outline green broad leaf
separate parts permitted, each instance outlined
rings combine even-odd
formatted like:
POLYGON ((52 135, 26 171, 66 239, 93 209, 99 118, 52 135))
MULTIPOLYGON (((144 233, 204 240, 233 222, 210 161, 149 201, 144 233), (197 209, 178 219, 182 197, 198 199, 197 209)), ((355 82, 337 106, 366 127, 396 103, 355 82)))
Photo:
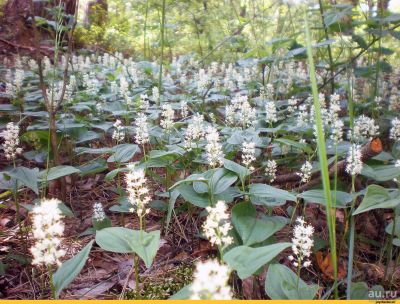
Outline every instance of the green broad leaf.
POLYGON ((375 209, 386 209, 393 208, 397 207, 400 203, 400 194, 398 190, 393 193, 389 193, 387 189, 378 185, 369 185, 366 192, 364 197, 361 203, 358 207, 353 213, 353 216, 361 213, 369 211, 375 209))
POLYGON ((270 237, 275 233, 280 230, 286 225, 288 221, 286 218, 277 216, 273 217, 263 217, 260 219, 256 219, 256 210, 252 204, 247 202, 243 202, 235 205, 232 209, 232 221, 233 225, 240 236, 242 240, 243 245, 250 246, 254 244, 260 243, 264 241, 270 237))
POLYGON ((365 164, 364 163, 361 173, 361 175, 368 177, 380 182, 385 181, 393 180, 394 178, 398 178, 400 175, 400 169, 399 167, 395 167, 395 165, 389 165, 369 166, 365 164))
POLYGON ((105 179, 107 181, 112 181, 119 173, 123 172, 127 172, 130 170, 126 167, 120 167, 122 168, 118 168, 111 171, 106 174, 105 179))
POLYGON ((116 146, 113 148, 114 154, 110 156, 107 160, 107 162, 117 162, 121 163, 130 161, 134 155, 138 152, 140 152, 140 148, 135 144, 123 144, 116 146))
POLYGON ((112 223, 110 219, 111 218, 106 217, 101 221, 96 220, 93 216, 92 221, 93 228, 97 231, 106 228, 112 227, 112 223))
POLYGON ((224 168, 233 172, 237 174, 241 182, 243 183, 248 175, 250 175, 250 170, 249 170, 245 167, 240 165, 235 162, 230 160, 224 159, 224 168))
POLYGON ((184 184, 180 184, 176 189, 182 196, 185 200, 191 203, 196 206, 204 208, 210 205, 210 199, 208 195, 209 194, 200 194, 195 191, 191 185, 184 184))
POLYGON ((211 188, 214 195, 220 194, 221 193, 225 191, 233 184, 234 184, 237 179, 238 178, 236 174, 232 173, 232 172, 222 168, 218 168, 220 169, 212 170, 208 171, 204 173, 205 178, 209 180, 209 184, 211 188), (214 171, 211 174, 210 171, 214 171))
POLYGON ((81 172, 78 168, 71 166, 66 166, 63 165, 59 166, 53 167, 48 170, 48 174, 45 169, 39 173, 39 179, 43 182, 58 179, 58 178, 81 172))
POLYGON ((76 148, 75 149, 75 153, 76 151, 77 155, 86 154, 92 154, 96 155, 107 154, 112 153, 112 148, 94 148, 82 147, 78 147, 76 148))
POLYGON ((367 49, 368 46, 365 40, 364 39, 364 38, 359 35, 353 34, 352 37, 353 41, 355 41, 361 48, 366 49, 367 49))
POLYGON ((207 185, 208 181, 207 178, 206 180, 203 174, 192 174, 185 179, 177 182, 172 186, 170 187, 170 191, 171 190, 182 184, 187 183, 192 183, 197 182, 206 183, 207 185))
POLYGON ((282 138, 277 138, 279 139, 275 139, 274 141, 285 145, 294 147, 298 149, 307 153, 312 153, 312 149, 311 148, 308 144, 295 141, 290 139, 282 138))
POLYGON ((271 264, 268 268, 265 283, 265 290, 268 296, 273 300, 309 300, 314 299, 320 287, 316 284, 308 285, 301 279, 299 279, 297 289, 297 282, 298 278, 296 274, 290 269, 287 266, 279 264, 271 264))
MULTIPOLYGON (((394 235, 400 237, 400 216, 396 216, 395 219, 394 235)), ((390 234, 391 235, 393 231, 393 221, 391 221, 386 227, 385 229, 386 233, 390 234)))
POLYGON ((81 176, 84 177, 88 175, 99 173, 104 171, 108 169, 108 167, 106 161, 102 158, 98 158, 100 159, 93 160, 91 161, 86 164, 79 166, 78 168, 81 172, 81 176))
POLYGON ((176 189, 171 192, 170 191, 170 196, 169 198, 167 215, 166 224, 166 228, 167 230, 171 221, 173 209, 174 209, 175 203, 180 194, 179 190, 176 189))
POLYGON ((80 134, 76 141, 76 144, 80 144, 86 142, 92 141, 93 140, 98 139, 102 136, 101 135, 93 131, 87 131, 81 134, 80 134))
POLYGON ((184 287, 176 293, 169 298, 169 299, 174 300, 186 300, 190 298, 192 294, 191 290, 191 284, 184 287))
POLYGON ((380 295, 384 292, 384 288, 383 287, 379 285, 375 285, 370 288, 368 286, 365 282, 352 282, 351 285, 351 292, 350 299, 353 300, 371 300, 378 299, 379 301, 379 296, 376 295, 380 295))
POLYGON ((104 250, 117 253, 136 253, 144 262, 148 269, 151 265, 159 247, 160 235, 160 230, 149 232, 133 230, 121 227, 111 227, 109 228, 105 228, 96 232, 96 243, 104 250))
POLYGON ((72 282, 74 278, 78 275, 84 266, 88 257, 93 244, 94 240, 90 241, 79 253, 72 258, 64 262, 55 273, 53 277, 53 283, 55 288, 56 294, 56 298, 58 298, 61 292, 66 286, 72 282))
POLYGON ((272 198, 280 200, 283 200, 296 201, 296 196, 288 192, 288 191, 273 187, 266 184, 251 184, 249 187, 249 195, 252 196, 264 198, 272 198))
POLYGON ((277 243, 275 244, 266 246, 254 248, 246 246, 238 246, 232 249, 226 253, 223 257, 224 259, 232 269, 237 271, 238 275, 242 280, 253 275, 256 271, 269 262, 274 258, 282 251, 291 246, 291 243, 277 243))
MULTIPOLYGON (((302 198, 306 201, 312 203, 316 203, 324 205, 326 205, 326 201, 324 191, 321 189, 315 189, 313 190, 309 190, 302 193, 297 196, 301 198, 302 198)), ((339 208, 344 208, 348 207, 348 204, 352 202, 352 198, 353 199, 351 195, 345 192, 339 191, 331 191, 332 202, 336 194, 336 207, 339 208)))
POLYGON ((32 190, 37 194, 39 193, 38 184, 38 177, 39 171, 37 168, 33 169, 31 169, 24 167, 17 167, 7 172, 3 172, 3 174, 5 174, 15 179, 24 185, 32 190))
POLYGON ((171 162, 175 160, 179 157, 179 154, 177 152, 173 151, 154 150, 151 150, 149 154, 149 159, 161 159, 168 162, 171 162))

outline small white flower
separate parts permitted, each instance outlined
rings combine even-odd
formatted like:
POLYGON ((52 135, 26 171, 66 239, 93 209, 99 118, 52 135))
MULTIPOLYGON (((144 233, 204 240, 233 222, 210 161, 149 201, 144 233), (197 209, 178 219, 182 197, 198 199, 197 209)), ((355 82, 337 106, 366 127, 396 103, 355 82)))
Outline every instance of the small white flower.
POLYGON ((242 163, 251 171, 255 170, 254 169, 254 167, 250 164, 256 160, 255 153, 256 152, 255 147, 255 143, 253 142, 248 142, 244 141, 242 144, 242 163))
POLYGON ((205 134, 204 119, 203 115, 196 113, 193 117, 191 121, 189 123, 185 133, 184 146, 188 151, 191 151, 193 147, 193 144, 196 143, 202 139, 204 139, 205 134))
POLYGON ((141 94, 140 97, 140 108, 145 112, 147 112, 150 106, 149 99, 147 94, 141 94))
POLYGON ((336 146, 343 138, 343 131, 344 125, 342 120, 339 119, 341 118, 336 118, 333 122, 331 128, 331 137, 330 135, 331 140, 335 143, 336 146))
POLYGON ((156 102, 159 100, 160 96, 159 90, 158 87, 156 87, 156 86, 152 88, 152 100, 156 102))
POLYGON ((122 124, 121 120, 117 119, 113 126, 115 128, 112 135, 112 139, 118 141, 116 142, 120 142, 124 140, 125 136, 124 128, 122 125, 122 124))
POLYGON ((61 265, 60 258, 65 255, 65 251, 60 249, 59 248, 64 230, 64 226, 61 220, 63 217, 58 205, 62 202, 56 199, 43 199, 40 204, 35 206, 32 211, 32 231, 35 243, 30 250, 33 256, 32 265, 43 265, 48 266, 56 264, 59 266, 61 265))
POLYGON ((160 125, 167 131, 165 132, 170 132, 174 125, 174 117, 175 113, 170 104, 168 103, 166 103, 162 105, 162 112, 161 114, 162 118, 160 122, 160 125))
POLYGON ((292 96, 289 100, 288 98, 288 107, 287 109, 290 114, 292 114, 296 112, 297 110, 297 106, 298 100, 296 99, 292 96))
POLYGON ((361 173, 363 167, 361 150, 361 146, 356 144, 354 144, 350 147, 349 152, 346 161, 346 172, 351 175, 356 175, 361 173))
POLYGON ((307 105, 303 104, 299 106, 297 114, 297 126, 302 127, 307 126, 309 121, 309 113, 307 107, 307 105))
POLYGON ((188 115, 188 106, 187 101, 183 100, 182 100, 180 104, 181 108, 181 116, 182 118, 186 118, 188 115))
POLYGON ((390 139, 397 140, 399 140, 400 138, 400 119, 398 119, 397 117, 393 119, 391 123, 392 125, 392 126, 390 130, 390 139))
POLYGON ((138 117, 136 118, 134 123, 135 125, 135 142, 139 145, 143 145, 149 142, 150 142, 147 118, 146 114, 142 113, 139 113, 138 117))
POLYGON ((134 164, 128 164, 129 173, 128 171, 125 176, 126 185, 126 189, 128 193, 128 199, 132 207, 130 210, 132 212, 136 212, 140 218, 142 217, 150 211, 146 208, 151 199, 150 195, 149 190, 146 185, 147 181, 145 174, 144 169, 140 168, 135 168, 134 164))
POLYGON ((8 160, 13 160, 16 158, 17 154, 21 154, 22 153, 22 149, 18 146, 20 142, 19 137, 19 126, 14 124, 13 122, 9 122, 6 127, 6 128, 7 129, 0 133, 0 137, 4 138, 4 142, 2 145, 3 150, 5 155, 8 160))
POLYGON ((292 250, 294 257, 290 258, 289 256, 289 260, 292 261, 294 266, 297 267, 300 265, 307 267, 311 266, 311 262, 309 258, 311 254, 311 250, 314 244, 313 236, 314 230, 313 226, 307 225, 302 217, 297 217, 297 224, 294 228, 293 232, 292 245, 292 250))
POLYGON ((379 135, 379 126, 375 125, 375 123, 374 119, 362 115, 356 119, 354 123, 354 126, 353 133, 349 132, 349 138, 350 138, 357 142, 361 142, 365 140, 369 140, 378 135, 379 135))
POLYGON ((301 177, 301 183, 305 183, 309 182, 311 178, 312 164, 308 161, 306 161, 302 166, 300 169, 301 172, 297 172, 296 174, 301 177))
POLYGON ((205 235, 210 241, 212 244, 216 244, 218 246, 225 246, 230 244, 234 241, 232 237, 227 235, 232 228, 231 224, 229 220, 229 213, 227 213, 227 208, 226 203, 222 201, 218 201, 215 207, 207 207, 208 216, 203 226, 203 230, 205 235))
POLYGON ((205 262, 200 262, 196 265, 196 269, 194 273, 194 278, 193 282, 190 287, 191 294, 190 299, 193 300, 229 300, 232 298, 232 294, 231 289, 228 283, 230 272, 228 266, 219 264, 218 260, 209 260, 205 262))
POLYGON ((219 166, 223 166, 224 153, 223 153, 221 144, 219 142, 219 135, 218 130, 211 126, 209 126, 206 131, 206 137, 207 143, 205 148, 206 152, 206 155, 209 165, 213 167, 219 166))
POLYGON ((277 111, 276 106, 274 101, 268 101, 266 104, 265 108, 266 114, 266 119, 267 123, 271 124, 278 121, 277 115, 277 111))
POLYGON ((103 221, 106 217, 103 206, 102 205, 100 202, 97 202, 93 204, 93 216, 95 220, 99 222, 103 221))
POLYGON ((247 128, 253 126, 255 122, 256 118, 256 109, 251 106, 246 95, 238 95, 232 99, 230 104, 225 107, 225 115, 227 124, 234 126, 238 125, 243 128, 247 128))
POLYGON ((265 173, 267 177, 271 183, 275 180, 276 176, 277 168, 277 164, 275 160, 268 160, 267 163, 265 170, 265 173))

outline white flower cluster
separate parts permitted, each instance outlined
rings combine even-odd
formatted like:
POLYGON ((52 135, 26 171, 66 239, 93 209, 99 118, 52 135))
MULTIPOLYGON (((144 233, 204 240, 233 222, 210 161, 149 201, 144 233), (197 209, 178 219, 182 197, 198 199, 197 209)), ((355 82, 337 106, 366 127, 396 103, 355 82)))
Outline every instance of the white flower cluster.
POLYGON ((242 144, 242 163, 251 171, 255 170, 253 169, 255 168, 251 165, 256 159, 255 152, 256 154, 255 143, 253 142, 248 142, 244 141, 242 144))
POLYGON ((180 102, 181 112, 181 116, 182 118, 186 118, 188 115, 188 106, 187 101, 183 100, 180 102))
POLYGON ((129 212, 136 212, 140 218, 142 217, 150 212, 150 209, 146 208, 151 199, 149 194, 149 190, 146 185, 147 181, 145 174, 144 169, 140 168, 135 168, 135 164, 128 164, 129 173, 128 171, 125 176, 126 185, 126 189, 128 193, 128 199, 132 207, 129 212))
POLYGON ((390 139, 392 139, 396 141, 400 139, 400 118, 399 120, 396 116, 391 122, 392 128, 391 126, 390 133, 390 139))
POLYGON ((124 126, 122 126, 122 124, 121 120, 117 119, 113 126, 115 128, 112 135, 112 139, 118 141, 116 142, 120 142, 123 141, 125 137, 124 126))
POLYGON ((207 89, 211 81, 211 77, 210 76, 204 69, 200 69, 197 75, 196 74, 197 90, 200 94, 201 93, 207 89))
POLYGON ((292 96, 289 100, 288 98, 288 105, 287 109, 290 115, 291 114, 296 113, 297 109, 298 100, 292 96))
POLYGON ((368 117, 363 115, 359 116, 354 122, 354 127, 353 132, 352 134, 350 129, 348 136, 348 137, 353 140, 357 142, 361 142, 367 140, 369 140, 378 135, 379 135, 379 126, 375 125, 375 123, 374 119, 368 117))
POLYGON ((174 115, 175 115, 174 111, 169 103, 166 103, 162 105, 162 112, 161 114, 162 118, 160 122, 160 125, 168 132, 173 128, 174 124, 174 115))
POLYGON ((48 266, 56 264, 61 266, 60 258, 65 255, 65 251, 59 248, 64 230, 64 226, 61 220, 63 217, 58 205, 62 202, 56 199, 46 199, 41 201, 40 205, 35 206, 32 211, 32 231, 35 243, 30 250, 33 256, 32 265, 41 265, 48 266))
POLYGON ((0 138, 1 136, 4 140, 2 146, 5 155, 8 160, 14 160, 18 154, 22 153, 22 148, 18 147, 20 141, 19 140, 19 126, 14 124, 13 122, 9 122, 6 127, 6 128, 7 129, 0 133, 0 138))
POLYGON ((310 181, 312 175, 311 170, 312 172, 312 164, 308 161, 306 161, 301 167, 299 172, 295 173, 301 178, 301 183, 306 183, 310 181))
POLYGON ((228 125, 236 126, 237 124, 243 128, 247 128, 253 126, 255 122, 256 116, 256 109, 251 106, 248 100, 248 97, 246 96, 237 95, 236 97, 232 99, 231 103, 225 107, 225 114, 226 120, 228 125))
POLYGON ((140 97, 140 107, 143 111, 147 112, 149 110, 150 104, 149 99, 147 94, 141 94, 140 97))
POLYGON ((100 202, 97 202, 93 204, 93 216, 96 221, 99 222, 103 221, 106 217, 103 206, 100 202))
POLYGON ((219 264, 218 260, 209 260, 204 262, 200 262, 196 265, 196 269, 194 273, 194 278, 193 282, 190 286, 191 295, 190 298, 192 300, 229 300, 232 298, 232 294, 231 289, 228 283, 230 272, 228 266, 219 264))
POLYGON ((191 151, 193 147, 193 143, 197 143, 199 141, 204 138, 205 134, 204 119, 203 115, 196 113, 193 117, 191 121, 189 123, 185 133, 184 146, 188 151, 191 151))
POLYGON ((338 118, 334 120, 331 125, 331 133, 330 138, 334 143, 336 146, 343 138, 343 131, 344 125, 343 121, 339 118, 338 118))
POLYGON ((266 177, 268 178, 271 183, 275 180, 276 176, 277 168, 277 164, 275 160, 268 160, 266 165, 265 172, 266 177))
POLYGON ((134 123, 135 125, 135 142, 139 145, 143 145, 149 142, 150 142, 147 118, 146 114, 142 113, 139 113, 138 117, 136 118, 134 123))
POLYGON ((225 201, 218 201, 215 207, 207 207, 206 209, 208 213, 207 219, 203 225, 204 235, 209 239, 212 244, 216 244, 218 246, 223 246, 231 244, 233 242, 233 238, 227 235, 232 228, 231 224, 229 220, 229 213, 227 213, 227 207, 225 201))
POLYGON ((223 165, 224 155, 223 150, 222 152, 222 147, 219 141, 219 134, 216 128, 209 126, 206 131, 206 139, 207 143, 205 149, 206 151, 206 155, 209 165, 213 167, 221 166, 223 165))
POLYGON ((14 74, 14 78, 13 79, 11 75, 11 71, 7 78, 8 82, 6 84, 6 93, 11 95, 18 94, 20 91, 22 87, 24 79, 25 79, 25 74, 24 70, 20 69, 16 69, 14 74))
POLYGON ((304 127, 308 125, 309 119, 309 115, 308 111, 307 106, 306 104, 303 104, 299 105, 297 113, 297 126, 300 127, 304 127))
POLYGON ((156 86, 152 88, 152 100, 156 102, 160 99, 160 95, 158 87, 157 88, 156 86))
POLYGON ((292 261, 295 267, 307 267, 311 266, 311 262, 309 259, 314 242, 313 238, 314 230, 313 226, 307 225, 302 217, 298 217, 296 221, 298 224, 295 226, 293 231, 292 246, 293 255, 289 256, 289 260, 292 261))
POLYGON ((274 124, 273 123, 278 121, 277 113, 277 109, 274 101, 272 100, 271 100, 267 102, 265 106, 266 116, 266 122, 270 124, 274 124))
POLYGON ((349 152, 346 161, 346 172, 351 175, 356 175, 361 173, 363 166, 362 159, 361 146, 356 144, 352 144, 349 150, 349 152))

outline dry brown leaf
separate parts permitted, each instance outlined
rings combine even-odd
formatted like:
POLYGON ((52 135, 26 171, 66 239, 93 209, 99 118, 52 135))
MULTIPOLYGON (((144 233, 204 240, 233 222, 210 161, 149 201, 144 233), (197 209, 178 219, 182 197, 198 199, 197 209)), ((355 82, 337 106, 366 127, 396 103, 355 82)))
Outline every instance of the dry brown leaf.
MULTIPOLYGON (((329 253, 324 257, 322 252, 318 251, 316 255, 317 264, 326 278, 333 280, 334 278, 334 269, 332 261, 331 253, 329 253)), ((338 273, 337 275, 338 279, 343 279, 346 275, 347 271, 345 265, 339 261, 338 266, 338 273)))

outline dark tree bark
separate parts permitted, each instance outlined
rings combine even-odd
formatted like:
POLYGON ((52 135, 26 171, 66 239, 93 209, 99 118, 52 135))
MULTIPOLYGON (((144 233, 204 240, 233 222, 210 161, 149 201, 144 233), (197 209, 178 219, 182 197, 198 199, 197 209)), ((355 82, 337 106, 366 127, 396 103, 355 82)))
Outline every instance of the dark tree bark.
MULTIPOLYGON (((35 44, 33 32, 33 21, 34 16, 39 16, 51 20, 52 18, 46 8, 48 8, 58 4, 58 1, 51 2, 39 1, 35 1, 32 9, 29 0, 8 0, 2 8, 3 12, 2 16, 0 19, 0 54, 31 54, 35 44)), ((67 14, 74 15, 77 3, 77 0, 63 0, 67 14)), ((50 34, 48 30, 40 30, 40 40, 48 39, 50 34)))

